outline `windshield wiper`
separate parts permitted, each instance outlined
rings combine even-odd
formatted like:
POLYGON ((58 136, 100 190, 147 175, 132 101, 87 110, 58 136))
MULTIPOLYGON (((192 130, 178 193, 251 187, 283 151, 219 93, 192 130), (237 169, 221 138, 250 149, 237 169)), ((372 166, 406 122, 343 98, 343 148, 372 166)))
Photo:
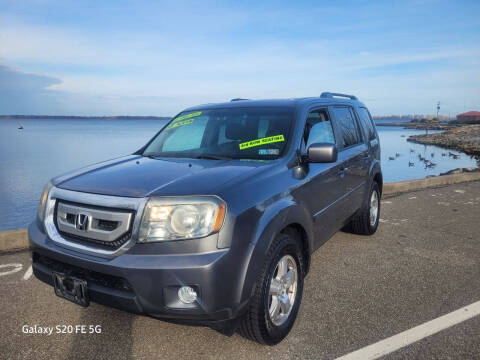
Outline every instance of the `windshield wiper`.
POLYGON ((179 158, 190 158, 199 159, 220 160, 230 160, 234 158, 223 156, 222 156, 211 154, 189 155, 182 155, 178 154, 175 156, 170 155, 168 156, 164 156, 166 155, 159 153, 161 154, 154 154, 142 155, 144 156, 153 159, 157 159, 162 157, 179 158))
POLYGON ((229 157, 222 156, 211 154, 201 154, 199 155, 193 156, 193 158, 198 159, 202 159, 219 160, 230 160, 233 158, 229 157))
POLYGON ((159 159, 157 158, 161 156, 162 155, 154 154, 150 154, 146 155, 142 154, 143 157, 147 157, 151 159, 159 159))

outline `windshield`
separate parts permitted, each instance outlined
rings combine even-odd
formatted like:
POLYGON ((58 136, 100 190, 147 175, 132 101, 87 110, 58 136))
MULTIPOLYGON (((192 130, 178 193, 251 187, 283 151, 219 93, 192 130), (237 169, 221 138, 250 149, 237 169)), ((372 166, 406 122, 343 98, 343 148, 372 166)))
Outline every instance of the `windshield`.
POLYGON ((282 155, 288 141, 290 129, 293 118, 293 110, 289 108, 280 108, 238 108, 203 110, 184 112, 172 120, 151 142, 143 152, 143 156, 166 157, 182 157, 220 159, 275 159, 282 155))

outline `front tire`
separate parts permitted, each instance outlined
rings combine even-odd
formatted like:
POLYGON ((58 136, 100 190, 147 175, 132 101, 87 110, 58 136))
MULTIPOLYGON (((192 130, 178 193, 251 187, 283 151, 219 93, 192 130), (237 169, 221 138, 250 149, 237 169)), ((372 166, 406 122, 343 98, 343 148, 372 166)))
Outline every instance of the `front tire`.
POLYGON ((304 264, 302 250, 297 240, 286 234, 280 234, 274 241, 267 254, 266 259, 255 288, 248 310, 241 320, 239 330, 241 335, 253 341, 267 345, 275 345, 284 339, 290 331, 297 316, 303 294, 304 264))

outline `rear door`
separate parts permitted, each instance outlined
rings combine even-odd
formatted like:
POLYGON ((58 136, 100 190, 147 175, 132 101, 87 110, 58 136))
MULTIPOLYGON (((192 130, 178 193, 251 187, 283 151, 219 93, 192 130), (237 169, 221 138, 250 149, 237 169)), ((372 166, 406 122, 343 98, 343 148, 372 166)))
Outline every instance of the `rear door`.
POLYGON ((341 207, 342 216, 345 221, 361 207, 366 190, 369 159, 369 154, 368 149, 362 129, 354 112, 350 106, 330 106, 329 111, 334 121, 334 125, 339 138, 339 162, 341 162, 340 172, 341 176, 344 180, 345 189, 341 207))
POLYGON ((377 132, 374 125, 373 120, 367 108, 363 107, 357 107, 357 114, 364 128, 364 131, 369 148, 369 152, 371 156, 379 160, 380 158, 380 146, 377 132))

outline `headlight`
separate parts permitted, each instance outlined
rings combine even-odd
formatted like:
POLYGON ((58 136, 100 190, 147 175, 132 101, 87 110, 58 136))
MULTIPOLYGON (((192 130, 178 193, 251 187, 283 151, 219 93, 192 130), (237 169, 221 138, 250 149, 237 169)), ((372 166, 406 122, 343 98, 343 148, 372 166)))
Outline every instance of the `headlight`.
POLYGON ((48 182, 45 186, 41 197, 39 207, 38 205, 38 210, 37 215, 39 220, 43 222, 45 215, 45 209, 48 196, 50 190, 53 186, 51 182, 48 182))
POLYGON ((225 216, 226 206, 224 202, 215 196, 197 196, 195 197, 181 197, 173 198, 165 197, 151 198, 148 202, 145 208, 139 233, 139 242, 149 242, 188 239, 203 237, 220 230, 225 216))

